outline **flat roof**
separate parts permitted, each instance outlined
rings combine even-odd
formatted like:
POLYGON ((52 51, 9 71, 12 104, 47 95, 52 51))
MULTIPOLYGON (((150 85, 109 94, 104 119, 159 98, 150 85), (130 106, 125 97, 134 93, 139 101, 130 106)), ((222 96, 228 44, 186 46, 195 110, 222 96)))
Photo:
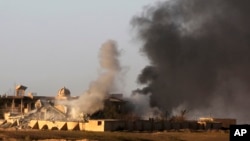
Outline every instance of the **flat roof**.
POLYGON ((27 89, 27 87, 22 85, 18 85, 17 87, 16 85, 16 90, 20 89, 25 90, 27 89))

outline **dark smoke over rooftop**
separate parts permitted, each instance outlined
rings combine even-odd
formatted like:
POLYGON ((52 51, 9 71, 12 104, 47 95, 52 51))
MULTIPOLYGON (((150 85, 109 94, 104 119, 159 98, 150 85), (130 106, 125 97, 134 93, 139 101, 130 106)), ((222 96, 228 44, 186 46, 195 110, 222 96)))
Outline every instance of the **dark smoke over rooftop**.
POLYGON ((240 121, 249 122, 250 114, 248 111, 250 94, 250 7, 249 9, 250 1, 246 0, 172 0, 158 3, 154 6, 146 8, 141 15, 133 18, 132 23, 136 30, 139 38, 143 41, 142 51, 146 54, 150 61, 151 66, 147 66, 138 77, 138 82, 147 85, 144 89, 148 90, 152 93, 150 101, 151 106, 156 106, 163 110, 172 110, 173 108, 185 103, 190 110, 211 113, 215 116, 226 116, 238 118, 240 121))

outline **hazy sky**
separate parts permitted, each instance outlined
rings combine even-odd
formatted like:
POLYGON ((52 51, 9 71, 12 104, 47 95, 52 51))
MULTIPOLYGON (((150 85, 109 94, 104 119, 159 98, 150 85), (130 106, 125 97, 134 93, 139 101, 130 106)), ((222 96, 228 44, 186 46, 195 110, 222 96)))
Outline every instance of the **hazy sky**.
POLYGON ((128 93, 137 87, 136 78, 141 69, 147 64, 147 60, 139 51, 140 43, 134 40, 134 33, 130 24, 130 21, 133 16, 140 13, 143 7, 149 4, 152 4, 152 0, 107 0, 103 1, 99 0, 93 0, 89 1, 85 0, 59 0, 23 1, 6 0, 0 2, 0 66, 1 70, 0 77, 0 94, 9 93, 13 93, 13 88, 15 84, 22 84, 28 87, 27 92, 35 92, 39 95, 55 96, 60 88, 64 86, 71 90, 72 95, 81 95, 88 87, 90 82, 97 77, 99 65, 98 62, 98 53, 101 45, 109 39, 117 40, 118 48, 122 50, 121 63, 126 68, 127 72, 125 76, 125 84, 122 92, 128 93))

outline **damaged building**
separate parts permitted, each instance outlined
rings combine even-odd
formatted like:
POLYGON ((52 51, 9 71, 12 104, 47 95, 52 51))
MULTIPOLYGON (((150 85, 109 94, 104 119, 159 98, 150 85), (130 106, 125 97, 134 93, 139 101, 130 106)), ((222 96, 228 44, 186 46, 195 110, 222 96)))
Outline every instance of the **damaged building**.
POLYGON ((15 87, 15 91, 14 95, 7 95, 5 94, 0 96, 0 118, 7 118, 6 115, 21 115, 26 114, 35 109, 35 104, 37 100, 42 99, 53 100, 53 98, 51 97, 46 97, 33 95, 32 93, 27 93, 29 94, 25 95, 25 91, 27 88, 28 87, 21 85, 19 85, 15 87))
POLYGON ((209 121, 207 118, 203 119, 202 118, 198 121, 181 121, 159 120, 150 119, 148 120, 143 120, 139 119, 129 120, 124 118, 127 113, 126 108, 126 102, 127 101, 123 100, 122 94, 109 94, 107 98, 104 101, 104 108, 99 110, 94 113, 90 115, 87 113, 77 113, 78 115, 73 117, 75 109, 66 103, 80 98, 77 96, 71 96, 70 90, 65 87, 61 88, 58 92, 54 97, 43 96, 39 96, 30 93, 26 95, 25 92, 27 87, 22 85, 18 85, 15 90, 15 96, 0 96, 0 102, 1 112, 0 128, 8 128, 13 127, 23 129, 31 128, 31 129, 54 130, 69 130, 92 131, 115 131, 119 130, 134 131, 152 131, 175 130, 187 129, 196 130, 206 130, 228 128, 232 124, 236 124, 236 119, 219 119, 209 118, 209 121))
POLYGON ((87 121, 88 119, 113 118, 121 117, 123 106, 126 102, 120 98, 123 96, 120 94, 113 94, 106 98, 104 102, 105 106, 104 110, 100 110, 91 115, 87 113, 77 113, 80 114, 76 117, 72 117, 72 112, 75 112, 73 108, 65 103, 69 101, 75 100, 79 98, 78 96, 71 96, 70 90, 65 87, 60 89, 55 97, 33 95, 33 93, 25 94, 27 87, 22 85, 18 85, 15 89, 15 95, 9 96, 5 95, 0 97, 0 104, 1 110, 0 112, 2 125, 0 127, 7 127, 2 123, 8 123, 9 126, 13 126, 19 124, 24 127, 28 127, 29 122, 33 120, 56 121, 87 121), (105 114, 109 113, 110 115, 105 114))

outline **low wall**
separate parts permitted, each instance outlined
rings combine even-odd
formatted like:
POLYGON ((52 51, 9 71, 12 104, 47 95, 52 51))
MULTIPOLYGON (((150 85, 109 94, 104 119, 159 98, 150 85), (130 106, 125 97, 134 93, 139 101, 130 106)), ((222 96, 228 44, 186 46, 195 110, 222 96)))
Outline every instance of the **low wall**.
POLYGON ((48 130, 83 130, 83 127, 81 123, 80 125, 79 122, 72 122, 58 121, 54 121, 38 120, 30 120, 29 124, 28 125, 31 129, 48 130), (81 127, 79 126, 81 125, 81 127))
POLYGON ((89 120, 88 122, 84 123, 85 125, 85 131, 96 131, 101 132, 105 131, 104 128, 104 121, 102 120, 89 120))
POLYGON ((69 122, 60 121, 56 121, 36 120, 31 120, 29 123, 29 127, 33 129, 48 130, 69 130, 90 131, 97 131, 101 132, 106 131, 116 131, 120 130, 133 131, 150 131, 177 130, 177 131, 182 129, 199 130, 216 130, 221 129, 222 125, 222 123, 218 122, 211 122, 204 124, 200 124, 194 121, 175 122, 165 121, 140 120, 133 121, 111 120, 90 120, 87 122, 67 121, 69 122))

